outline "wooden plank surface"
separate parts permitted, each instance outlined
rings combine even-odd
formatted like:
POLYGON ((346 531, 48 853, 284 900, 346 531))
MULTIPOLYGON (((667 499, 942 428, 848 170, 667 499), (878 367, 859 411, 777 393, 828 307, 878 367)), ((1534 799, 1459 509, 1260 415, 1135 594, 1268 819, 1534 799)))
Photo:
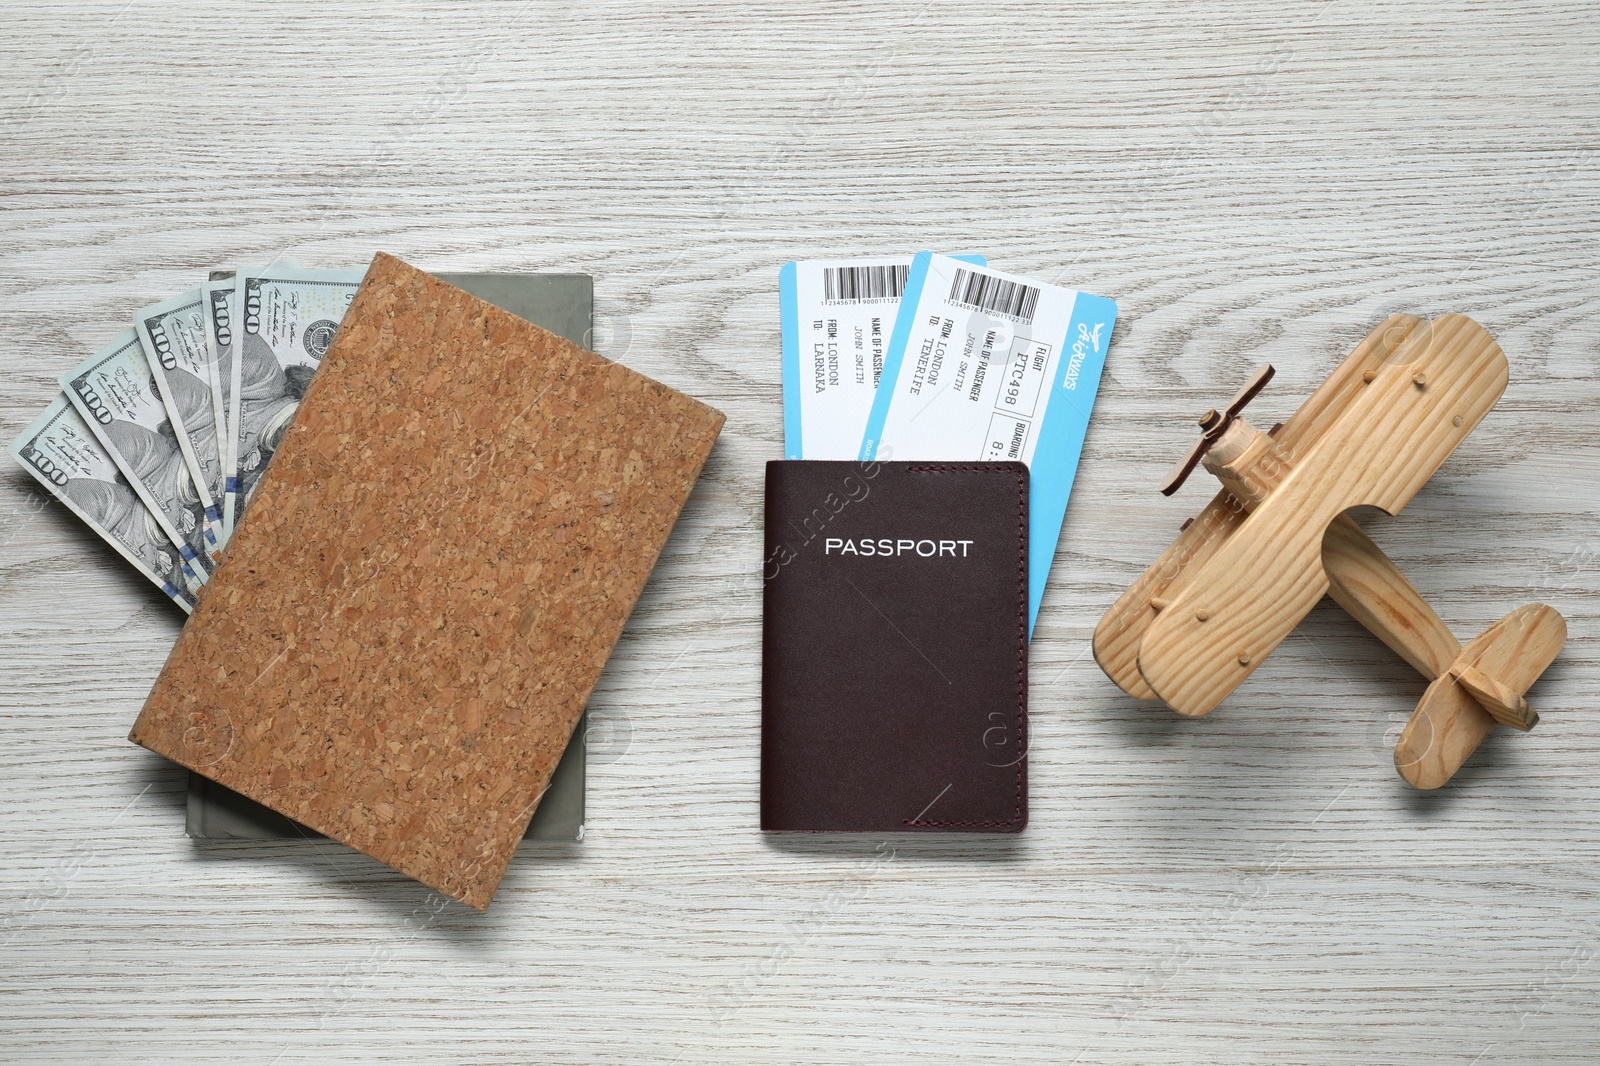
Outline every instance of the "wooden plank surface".
POLYGON ((728 427, 594 698, 589 833, 581 846, 524 845, 491 912, 480 916, 329 842, 196 846, 182 837, 182 775, 123 739, 178 630, 176 613, 15 468, 0 474, 0 1058, 15 1062, 572 1062, 1591 1063, 1600 1040, 1600 648, 1599 444, 1600 239, 1600 21, 1587 3, 1416 6, 1353 2, 816 4, 570 2, 272 6, 60 0, 0 9, 0 433, 16 433, 55 393, 55 377, 123 327, 135 309, 194 284, 211 268, 288 254, 311 266, 359 263, 381 248, 434 270, 587 271, 596 277, 597 350, 727 411, 728 427), (782 454, 775 275, 788 258, 923 248, 983 252, 997 265, 1117 299, 1120 320, 1033 649, 1031 828, 1017 841, 764 840, 756 831, 761 463, 782 454), (1260 426, 1284 418, 1375 323, 1397 312, 1470 314, 1496 337, 1512 364, 1506 396, 1399 517, 1361 520, 1462 640, 1535 598, 1567 616, 1567 648, 1529 695, 1543 721, 1527 736, 1500 730, 1440 793, 1415 794, 1394 776, 1389 748, 1423 689, 1414 670, 1326 603, 1214 714, 1193 722, 1122 696, 1093 664, 1088 641, 1098 617, 1212 493, 1202 476, 1169 501, 1156 483, 1192 437, 1192 420, 1266 360, 1280 373, 1250 411, 1260 426))

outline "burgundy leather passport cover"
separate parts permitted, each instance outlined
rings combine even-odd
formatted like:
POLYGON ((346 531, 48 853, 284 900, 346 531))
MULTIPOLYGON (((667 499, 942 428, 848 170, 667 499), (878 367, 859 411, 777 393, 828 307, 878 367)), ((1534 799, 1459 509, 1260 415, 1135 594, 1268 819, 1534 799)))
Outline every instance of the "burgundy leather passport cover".
POLYGON ((763 830, 1017 832, 1026 825, 1027 581, 1028 471, 1021 463, 834 462, 770 461, 766 481, 762 706, 761 822, 763 830))

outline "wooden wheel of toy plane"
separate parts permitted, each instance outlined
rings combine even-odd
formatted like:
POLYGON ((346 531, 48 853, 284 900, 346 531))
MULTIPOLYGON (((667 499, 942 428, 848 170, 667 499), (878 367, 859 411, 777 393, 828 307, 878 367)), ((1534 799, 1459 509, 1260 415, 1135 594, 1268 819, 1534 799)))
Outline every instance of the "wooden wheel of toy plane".
POLYGON ((1093 634, 1095 659, 1119 688, 1140 699, 1159 699, 1183 715, 1204 716, 1239 685, 1327 593, 1431 682, 1395 748, 1396 768, 1407 782, 1424 789, 1442 786, 1497 724, 1527 731, 1538 718, 1523 696, 1559 652, 1566 635, 1564 619, 1550 607, 1535 603, 1514 611, 1464 647, 1377 545, 1344 512, 1366 504, 1396 515, 1497 401, 1509 380, 1505 356, 1491 336, 1466 316, 1446 315, 1430 322, 1413 315, 1394 315, 1373 330, 1287 422, 1264 434, 1242 418, 1242 410, 1271 379, 1271 367, 1259 369, 1222 412, 1210 411, 1200 420, 1202 438, 1169 475, 1162 491, 1171 495, 1199 464, 1217 477, 1224 487, 1105 615, 1093 634))

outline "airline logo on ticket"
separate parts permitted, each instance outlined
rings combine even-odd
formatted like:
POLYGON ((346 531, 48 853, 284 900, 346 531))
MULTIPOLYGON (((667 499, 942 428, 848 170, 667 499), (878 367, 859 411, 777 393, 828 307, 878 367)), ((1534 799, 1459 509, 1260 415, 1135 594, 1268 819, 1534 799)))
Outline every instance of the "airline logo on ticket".
POLYGON ((1018 277, 924 251, 914 257, 858 457, 863 460, 900 458, 936 461, 1019 460, 1030 467, 1030 633, 1052 562, 1115 319, 1116 305, 1111 300, 1018 277))
MULTIPOLYGON (((782 268, 779 279, 780 313, 782 330, 785 454, 788 459, 852 460, 857 456, 879 381, 902 293, 909 275, 912 256, 790 262, 782 268)), ((981 266, 983 257, 961 257, 981 266)))

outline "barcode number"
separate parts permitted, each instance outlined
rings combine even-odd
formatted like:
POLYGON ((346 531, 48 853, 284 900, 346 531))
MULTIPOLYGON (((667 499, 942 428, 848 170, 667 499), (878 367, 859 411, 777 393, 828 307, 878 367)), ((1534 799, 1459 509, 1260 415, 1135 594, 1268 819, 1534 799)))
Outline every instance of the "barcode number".
POLYGON ((1006 316, 1027 323, 1032 323, 1040 293, 1038 288, 958 268, 949 296, 949 302, 974 309, 1006 316))
POLYGON ((878 299, 897 299, 902 295, 909 270, 907 265, 861 265, 824 268, 824 302, 859 302, 878 299))

